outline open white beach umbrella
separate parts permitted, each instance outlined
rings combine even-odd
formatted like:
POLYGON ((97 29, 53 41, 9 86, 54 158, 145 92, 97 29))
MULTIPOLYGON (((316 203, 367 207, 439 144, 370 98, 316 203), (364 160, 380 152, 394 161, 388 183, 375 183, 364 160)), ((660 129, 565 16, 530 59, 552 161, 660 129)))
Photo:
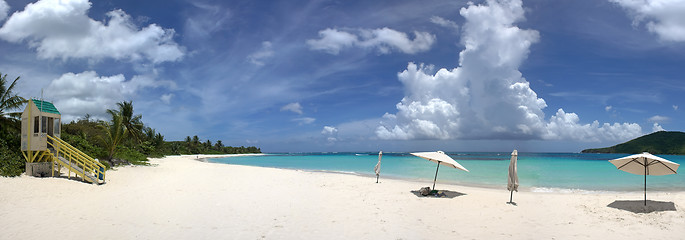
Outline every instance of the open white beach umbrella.
POLYGON ((507 189, 511 192, 510 195, 510 201, 508 202, 512 203, 513 195, 513 191, 517 191, 519 184, 519 182, 517 174, 517 154, 518 156, 517 150, 513 150, 511 154, 511 156, 508 174, 508 182, 507 189))
POLYGON ((438 163, 437 164, 435 178, 434 177, 433 191, 435 188, 435 183, 437 179, 438 170, 440 165, 443 165, 463 170, 463 171, 470 172, 442 151, 438 151, 436 152, 423 152, 411 153, 412 155, 423 158, 430 161, 438 163))
POLYGON ((617 169, 638 175, 644 175, 644 203, 646 206, 646 175, 656 175, 658 176, 663 175, 676 174, 679 164, 651 154, 645 151, 644 153, 632 155, 608 161, 617 167, 617 169))
POLYGON ((378 163, 375 165, 374 170, 375 173, 377 177, 377 184, 378 182, 380 172, 381 162, 382 155, 382 151, 379 151, 378 163))

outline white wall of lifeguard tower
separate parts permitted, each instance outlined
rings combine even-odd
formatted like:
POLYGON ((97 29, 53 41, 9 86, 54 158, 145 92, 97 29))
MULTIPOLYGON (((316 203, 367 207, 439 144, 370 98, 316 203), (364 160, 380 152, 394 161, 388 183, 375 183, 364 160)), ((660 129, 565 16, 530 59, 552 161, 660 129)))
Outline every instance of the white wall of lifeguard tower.
POLYGON ((21 151, 43 151, 48 150, 48 135, 59 138, 60 137, 61 115, 52 103, 40 100, 30 99, 22 115, 21 142, 21 151))

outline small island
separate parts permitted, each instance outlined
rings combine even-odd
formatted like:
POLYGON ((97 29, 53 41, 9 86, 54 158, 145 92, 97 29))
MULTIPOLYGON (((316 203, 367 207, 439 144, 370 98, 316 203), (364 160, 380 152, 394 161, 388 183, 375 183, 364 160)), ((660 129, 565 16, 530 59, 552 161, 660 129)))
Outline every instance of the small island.
POLYGON ((639 137, 624 143, 609 147, 603 148, 588 149, 582 150, 582 153, 619 153, 634 154, 644 152, 649 152, 653 154, 681 155, 685 155, 685 133, 677 131, 660 131, 639 137))

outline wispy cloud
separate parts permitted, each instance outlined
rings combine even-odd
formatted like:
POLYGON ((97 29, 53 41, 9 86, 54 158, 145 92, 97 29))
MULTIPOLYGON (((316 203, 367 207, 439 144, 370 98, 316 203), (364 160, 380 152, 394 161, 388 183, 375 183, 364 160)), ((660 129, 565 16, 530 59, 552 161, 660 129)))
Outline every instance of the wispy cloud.
POLYGON ((264 41, 263 43, 262 41, 262 47, 257 51, 249 55, 247 58, 250 62, 258 66, 262 66, 264 65, 264 61, 274 56, 274 52, 272 48, 272 43, 268 41, 264 41))
POLYGON ((171 100, 171 98, 175 95, 170 93, 168 94, 163 94, 160 98, 161 101, 166 104, 170 104, 171 100))
POLYGON ((439 16, 432 16, 430 19, 431 22, 440 26, 447 28, 455 33, 458 33, 459 29, 459 25, 453 21, 443 18, 439 16))
POLYGON ((296 122, 300 125, 304 125, 313 123, 317 120, 314 118, 308 117, 304 117, 302 118, 295 118, 291 120, 295 122, 296 122))
POLYGON ((233 16, 233 12, 229 9, 217 4, 210 4, 197 1, 188 1, 195 7, 187 9, 189 16, 185 19, 184 30, 185 31, 183 35, 185 38, 197 41, 203 41, 211 37, 216 33, 227 28, 229 21, 233 16))
POLYGON ((412 54, 429 50, 435 41, 436 37, 430 33, 414 31, 414 39, 410 39, 406 33, 400 32, 386 27, 377 29, 359 29, 357 34, 330 28, 319 31, 320 38, 307 40, 307 43, 312 50, 321 50, 336 55, 343 49, 355 46, 365 48, 375 48, 382 54, 387 54, 395 50, 408 54, 412 54))
POLYGON ((302 113, 303 115, 303 109, 299 102, 293 102, 295 103, 290 103, 282 107, 281 107, 280 111, 290 111, 301 115, 302 113))
POLYGON ((670 118, 665 116, 657 115, 653 116, 648 119, 649 122, 660 123, 666 122, 670 120, 670 118))
POLYGON ((658 103, 663 100, 659 94, 653 93, 649 93, 634 91, 618 90, 610 92, 597 92, 579 91, 555 92, 549 93, 550 96, 559 97, 568 99, 573 100, 583 100, 596 102, 600 103, 605 104, 610 101, 616 101, 630 103, 637 103, 641 102, 658 103))
POLYGON ((4 1, 6 0, 0 0, 0 21, 4 20, 8 15, 9 7, 9 5, 4 1))

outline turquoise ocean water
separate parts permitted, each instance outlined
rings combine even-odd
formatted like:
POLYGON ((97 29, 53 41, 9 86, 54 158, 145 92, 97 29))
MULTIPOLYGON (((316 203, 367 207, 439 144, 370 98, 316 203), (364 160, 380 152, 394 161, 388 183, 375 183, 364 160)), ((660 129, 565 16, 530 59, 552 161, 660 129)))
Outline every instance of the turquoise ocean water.
MULTIPOLYGON (((625 156, 628 154, 591 154, 569 153, 519 153, 518 162, 518 170, 520 186, 535 191, 566 191, 570 190, 607 191, 643 191, 644 176, 632 174, 618 170, 608 160, 625 156)), ((248 156, 208 159, 210 162, 253 166, 320 171, 342 172, 362 175, 375 176, 373 169, 378 160, 378 153, 299 153, 295 154, 268 154, 264 156, 248 156)), ((506 188, 510 153, 447 153, 454 159, 471 172, 465 172, 457 169, 441 166, 439 170, 438 183, 451 183, 494 188, 506 188)), ((428 181, 432 182, 437 164, 405 153, 383 153, 381 168, 381 178, 395 178, 428 181)), ((647 176, 648 191, 685 191, 685 172, 680 174, 661 176, 647 176)), ((659 155, 667 159, 680 164, 685 163, 685 156, 659 155)))

